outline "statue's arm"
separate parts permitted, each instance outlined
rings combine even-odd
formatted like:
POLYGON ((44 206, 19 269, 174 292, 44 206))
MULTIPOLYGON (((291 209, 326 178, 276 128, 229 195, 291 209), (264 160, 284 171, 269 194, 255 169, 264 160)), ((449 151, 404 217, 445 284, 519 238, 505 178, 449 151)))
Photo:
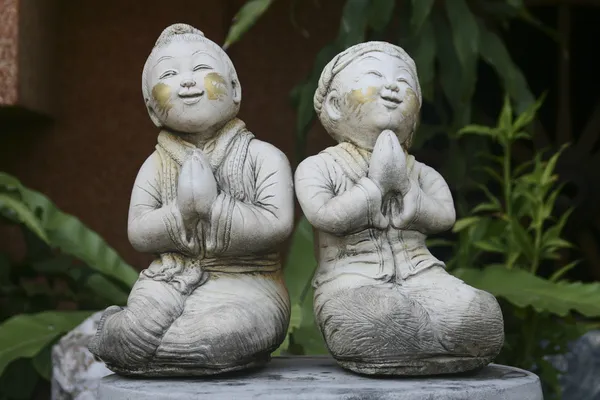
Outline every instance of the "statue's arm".
POLYGON ((258 253, 273 249, 287 238, 293 229, 294 194, 291 167, 285 155, 277 148, 265 142, 254 140, 250 144, 248 160, 244 165, 251 171, 239 171, 244 178, 252 182, 245 182, 245 186, 253 188, 254 197, 241 201, 224 192, 219 193, 212 207, 209 225, 205 230, 207 250, 215 254, 234 255, 258 253))
POLYGON ((309 222, 318 230, 337 235, 342 235, 358 232, 367 228, 384 228, 381 212, 382 194, 380 189, 373 181, 366 177, 361 178, 357 183, 348 190, 340 194, 339 185, 344 173, 338 165, 332 162, 328 162, 321 156, 317 155, 306 159, 298 167, 295 174, 295 185, 297 197, 304 213, 309 222))
POLYGON ((166 204, 160 193, 160 181, 159 177, 160 165, 160 159, 155 152, 143 164, 136 178, 132 192, 128 220, 128 233, 129 241, 136 250, 147 253, 178 252, 186 254, 195 254, 199 248, 199 242, 195 227, 189 228, 190 224, 185 222, 175 203, 166 204))
POLYGON ((430 234, 442 232, 451 229, 456 219, 456 213, 452 196, 449 188, 443 177, 434 169, 424 164, 420 164, 420 169, 417 181, 412 184, 411 191, 416 200, 416 210, 414 218, 409 224, 408 229, 414 229, 425 234, 430 234))

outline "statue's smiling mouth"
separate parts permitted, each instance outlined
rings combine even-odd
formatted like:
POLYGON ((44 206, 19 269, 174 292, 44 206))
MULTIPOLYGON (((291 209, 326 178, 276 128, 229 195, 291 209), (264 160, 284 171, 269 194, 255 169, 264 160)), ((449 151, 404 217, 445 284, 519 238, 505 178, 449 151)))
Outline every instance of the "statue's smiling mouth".
POLYGON ((181 98, 184 103, 188 105, 197 103, 201 99, 204 94, 204 91, 190 90, 191 91, 179 92, 178 95, 181 98))
POLYGON ((388 108, 396 108, 402 103, 402 99, 399 97, 391 95, 382 95, 380 96, 383 101, 384 105, 388 108))

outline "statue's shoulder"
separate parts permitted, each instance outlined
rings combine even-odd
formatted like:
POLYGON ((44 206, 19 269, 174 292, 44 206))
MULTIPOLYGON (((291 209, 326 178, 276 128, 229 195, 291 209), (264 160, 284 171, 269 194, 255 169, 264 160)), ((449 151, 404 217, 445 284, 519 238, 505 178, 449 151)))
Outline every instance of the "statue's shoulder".
POLYGON ((159 149, 157 148, 159 147, 155 148, 153 152, 148 155, 142 164, 140 168, 140 172, 142 170, 154 169, 161 166, 162 164, 162 158, 159 149))
POLYGON ((328 151, 329 149, 333 149, 338 146, 332 146, 314 155, 305 158, 298 166, 296 170, 296 176, 326 175, 330 170, 335 169, 336 165, 335 159, 328 151))
POLYGON ((283 163, 289 165, 289 161, 284 152, 272 144, 253 137, 249 144, 249 153, 253 158, 267 161, 270 163, 279 164, 283 163))

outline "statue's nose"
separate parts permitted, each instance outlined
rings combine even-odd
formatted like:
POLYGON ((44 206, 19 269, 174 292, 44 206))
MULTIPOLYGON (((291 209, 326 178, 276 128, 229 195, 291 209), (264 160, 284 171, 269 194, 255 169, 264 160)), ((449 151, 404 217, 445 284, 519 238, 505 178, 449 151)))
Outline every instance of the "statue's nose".
POLYGON ((196 84, 195 80, 194 80, 190 78, 186 78, 188 79, 183 79, 180 84, 182 87, 189 88, 195 86, 196 84))
POLYGON ((398 84, 394 81, 395 82, 388 83, 386 86, 386 88, 390 90, 395 92, 399 92, 399 88, 398 84))

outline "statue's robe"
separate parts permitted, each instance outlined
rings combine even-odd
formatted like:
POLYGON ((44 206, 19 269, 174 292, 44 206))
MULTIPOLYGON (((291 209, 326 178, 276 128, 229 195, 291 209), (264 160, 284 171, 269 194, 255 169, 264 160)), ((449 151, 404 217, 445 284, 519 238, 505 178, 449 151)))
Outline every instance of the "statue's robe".
POLYGON ((210 163, 219 191, 208 220, 201 220, 196 227, 185 229, 179 212, 175 210, 178 176, 183 163, 196 147, 165 130, 160 133, 156 150, 140 169, 132 194, 128 228, 130 241, 137 250, 156 254, 156 260, 140 276, 130 294, 126 308, 112 307, 105 312, 96 336, 89 348, 113 370, 124 374, 157 375, 209 374, 241 368, 268 360, 270 354, 285 339, 290 313, 289 299, 283 280, 277 247, 291 232, 293 221, 293 187, 290 166, 284 154, 269 144, 255 139, 239 119, 228 123, 202 150, 210 163))
POLYGON ((295 182, 297 196, 304 213, 316 231, 315 248, 318 266, 313 282, 315 316, 331 353, 336 359, 354 362, 376 363, 419 368, 419 360, 454 357, 487 359, 497 354, 503 342, 503 320, 497 301, 492 295, 468 286, 445 271, 445 264, 430 253, 426 245, 426 235, 450 229, 456 219, 451 193, 443 178, 433 169, 415 160, 413 156, 407 155, 407 174, 417 191, 417 213, 413 219, 398 227, 403 205, 402 194, 393 194, 383 198, 380 189, 367 176, 371 153, 348 143, 341 143, 303 161, 296 171, 295 182), (391 223, 386 230, 374 227, 373 217, 380 209, 391 223))

